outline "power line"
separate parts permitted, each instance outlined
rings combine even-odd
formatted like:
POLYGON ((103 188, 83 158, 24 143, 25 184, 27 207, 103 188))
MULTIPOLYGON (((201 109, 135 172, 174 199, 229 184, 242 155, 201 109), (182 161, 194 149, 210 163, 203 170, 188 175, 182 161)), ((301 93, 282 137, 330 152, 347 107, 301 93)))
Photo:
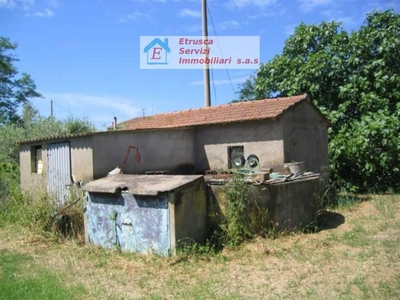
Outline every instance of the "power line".
MULTIPOLYGON (((66 112, 71 116, 76 117, 74 118, 79 118, 79 116, 73 113, 72 113, 70 109, 66 109, 58 104, 53 100, 51 100, 53 105, 55 105, 66 112)), ((55 116, 55 114, 53 110, 52 116, 55 116)))
POLYGON ((214 80, 214 72, 212 71, 214 71, 211 67, 211 78, 213 86, 213 89, 215 101, 214 105, 218 104, 217 103, 217 97, 216 88, 214 80))
MULTIPOLYGON (((211 13, 209 5, 207 7, 211 22, 214 32, 214 33, 217 38, 217 42, 221 55, 223 56, 222 50, 219 42, 218 35, 217 35, 215 27, 211 13)), ((226 64, 224 64, 226 73, 230 83, 233 93, 234 97, 236 97, 236 93, 230 76, 229 72, 226 66, 226 64)), ((213 84, 215 85, 214 81, 213 84)))

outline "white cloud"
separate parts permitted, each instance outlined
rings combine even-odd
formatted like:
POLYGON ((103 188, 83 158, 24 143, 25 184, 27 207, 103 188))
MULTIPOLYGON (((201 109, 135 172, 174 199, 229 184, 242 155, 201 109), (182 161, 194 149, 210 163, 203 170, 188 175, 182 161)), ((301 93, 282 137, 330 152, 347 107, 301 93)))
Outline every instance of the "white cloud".
POLYGON ((381 1, 383 0, 378 1, 374 1, 370 0, 372 1, 366 1, 365 3, 364 12, 363 10, 364 15, 370 12, 375 9, 375 10, 379 10, 384 11, 384 10, 393 9, 395 12, 399 13, 400 11, 400 2, 397 0, 393 0, 381 1))
POLYGON ((325 7, 333 3, 333 0, 296 0, 299 2, 300 6, 300 10, 303 12, 310 12, 316 8, 319 7, 325 7))
POLYGON ((345 12, 341 10, 325 10, 320 13, 329 19, 326 20, 331 21, 340 22, 345 26, 349 26, 351 27, 357 25, 358 23, 362 23, 363 18, 360 18, 356 21, 354 17, 346 16, 345 12))
POLYGON ((362 24, 362 18, 359 19, 359 22, 358 21, 351 17, 338 17, 334 19, 334 21, 339 22, 343 24, 343 26, 352 27, 358 24, 358 23, 362 24))
POLYGON ((287 7, 283 7, 279 5, 275 5, 273 10, 258 11, 257 13, 249 14, 246 15, 247 18, 251 20, 253 20, 261 18, 268 18, 280 16, 284 15, 287 11, 287 7))
POLYGON ((229 20, 231 21, 225 21, 217 24, 217 29, 222 30, 224 30, 233 28, 237 28, 241 25, 240 24, 238 21, 234 20, 229 20))
POLYGON ((239 8, 250 6, 252 5, 255 6, 263 8, 270 5, 274 4, 278 1, 276 0, 231 0, 228 2, 228 6, 235 6, 239 8))
MULTIPOLYGON (((224 85, 237 84, 241 84, 245 82, 249 77, 250 76, 246 76, 246 77, 235 78, 230 80, 229 79, 215 80, 211 82, 211 84, 218 85, 224 85)), ((203 83, 205 82, 201 80, 199 81, 194 81, 190 82, 190 85, 196 86, 205 84, 203 83)))
POLYGON ((34 4, 35 2, 35 0, 0 0, 0 8, 15 9, 29 10, 34 4))
POLYGON ((183 9, 179 11, 177 15, 180 17, 188 17, 201 18, 202 13, 199 11, 188 9, 183 9))
MULTIPOLYGON (((202 25, 184 25, 186 26, 182 26, 182 30, 191 34, 202 34, 202 25)), ((211 28, 208 25, 208 32, 210 33, 211 28)))
POLYGON ((69 111, 76 112, 82 112, 86 110, 86 113, 89 112, 88 119, 97 118, 100 113, 105 119, 113 120, 114 115, 121 119, 127 119, 132 118, 140 114, 141 110, 139 107, 136 107, 132 100, 120 97, 110 96, 99 96, 76 93, 59 93, 41 92, 45 98, 53 100, 56 110, 58 105, 63 108, 68 108, 69 111))
POLYGON ((42 11, 36 12, 34 13, 26 14, 26 16, 37 17, 43 18, 47 17, 51 17, 55 15, 54 14, 50 9, 45 9, 42 11))
POLYGON ((300 25, 299 24, 295 24, 293 23, 291 24, 290 24, 286 26, 285 26, 284 30, 285 32, 288 36, 292 35, 295 31, 296 26, 300 25))
MULTIPOLYGON (((238 28, 241 24, 245 24, 246 22, 241 23, 235 20, 228 20, 230 21, 226 21, 218 23, 215 26, 217 33, 224 30, 238 28)), ((202 34, 202 26, 201 24, 198 24, 194 25, 186 25, 182 27, 182 30, 191 34, 202 34)), ((214 29, 209 23, 208 30, 209 35, 214 35, 214 29)))
POLYGON ((136 21, 140 20, 144 18, 150 19, 150 15, 146 13, 143 13, 139 11, 135 11, 132 13, 128 14, 125 16, 118 19, 118 22, 121 23, 125 23, 131 21, 136 21))
POLYGON ((58 6, 59 4, 59 0, 47 0, 47 1, 52 8, 53 6, 53 8, 58 6))
POLYGON ((141 2, 153 2, 166 3, 167 0, 134 0, 132 1, 141 2))

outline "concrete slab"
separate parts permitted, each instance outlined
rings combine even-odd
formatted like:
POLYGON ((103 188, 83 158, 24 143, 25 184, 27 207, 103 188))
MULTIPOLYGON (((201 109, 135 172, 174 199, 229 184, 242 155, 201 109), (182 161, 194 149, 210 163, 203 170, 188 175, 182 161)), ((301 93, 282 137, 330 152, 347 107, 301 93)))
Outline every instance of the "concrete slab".
POLYGON ((107 193, 115 193, 123 191, 135 195, 158 195, 159 193, 168 192, 184 186, 203 177, 202 175, 137 175, 120 174, 106 177, 90 182, 83 186, 83 190, 88 192, 107 193))

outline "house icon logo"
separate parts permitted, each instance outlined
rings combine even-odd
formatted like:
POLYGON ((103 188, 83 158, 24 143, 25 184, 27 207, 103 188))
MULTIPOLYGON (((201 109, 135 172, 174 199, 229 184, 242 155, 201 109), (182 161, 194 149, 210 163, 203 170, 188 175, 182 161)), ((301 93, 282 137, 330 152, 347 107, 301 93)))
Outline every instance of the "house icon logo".
POLYGON ((164 64, 168 64, 167 53, 170 53, 171 51, 168 45, 168 38, 164 38, 164 42, 158 38, 156 38, 148 44, 144 49, 144 51, 147 55, 147 64, 158 64, 156 65, 164 64))

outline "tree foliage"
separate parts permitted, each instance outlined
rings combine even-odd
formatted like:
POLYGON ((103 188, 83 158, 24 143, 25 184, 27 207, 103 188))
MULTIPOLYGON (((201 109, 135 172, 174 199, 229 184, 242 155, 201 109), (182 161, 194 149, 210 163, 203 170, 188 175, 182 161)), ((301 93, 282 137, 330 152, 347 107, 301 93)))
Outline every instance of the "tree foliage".
POLYGON ((58 120, 53 117, 42 117, 39 113, 28 101, 23 107, 23 112, 19 122, 0 126, 0 162, 18 164, 19 162, 18 142, 29 139, 45 138, 47 137, 92 132, 96 131, 95 127, 89 120, 70 117, 65 120, 58 120))
POLYGON ((18 71, 14 64, 18 59, 13 54, 7 53, 11 50, 15 50, 18 44, 10 42, 9 38, 0 37, 0 125, 17 121, 18 117, 17 110, 20 105, 25 103, 32 98, 41 96, 36 90, 34 82, 28 74, 22 72, 21 77, 17 77, 18 71))
POLYGON ((256 94, 255 87, 255 83, 256 77, 252 74, 244 83, 239 85, 240 90, 239 94, 239 98, 238 100, 234 100, 231 102, 237 102, 250 101, 263 98, 262 96, 260 97, 256 94))
POLYGON ((37 110, 30 103, 29 99, 42 96, 36 90, 34 82, 29 75, 22 73, 22 77, 17 78, 18 72, 14 64, 18 59, 12 54, 7 52, 17 49, 17 44, 10 42, 9 38, 0 37, 0 162, 8 164, 18 164, 18 142, 23 140, 70 134, 92 132, 96 130, 94 125, 88 120, 71 117, 63 121, 58 120, 52 116, 48 118, 41 116, 37 110), (21 104, 24 108, 21 116, 17 111, 21 104))
POLYGON ((381 191, 400 187, 400 34, 400 15, 390 10, 385 12, 375 11, 367 15, 364 25, 357 31, 349 33, 343 30, 340 23, 333 22, 316 25, 300 24, 286 42, 282 54, 276 56, 269 62, 261 65, 253 82, 253 86, 247 85, 242 86, 240 92, 242 98, 249 94, 258 99, 277 96, 287 96, 304 93, 308 93, 313 101, 331 121, 333 125, 329 130, 329 152, 331 163, 331 176, 334 181, 342 183, 349 189, 355 191, 377 190, 381 191))

